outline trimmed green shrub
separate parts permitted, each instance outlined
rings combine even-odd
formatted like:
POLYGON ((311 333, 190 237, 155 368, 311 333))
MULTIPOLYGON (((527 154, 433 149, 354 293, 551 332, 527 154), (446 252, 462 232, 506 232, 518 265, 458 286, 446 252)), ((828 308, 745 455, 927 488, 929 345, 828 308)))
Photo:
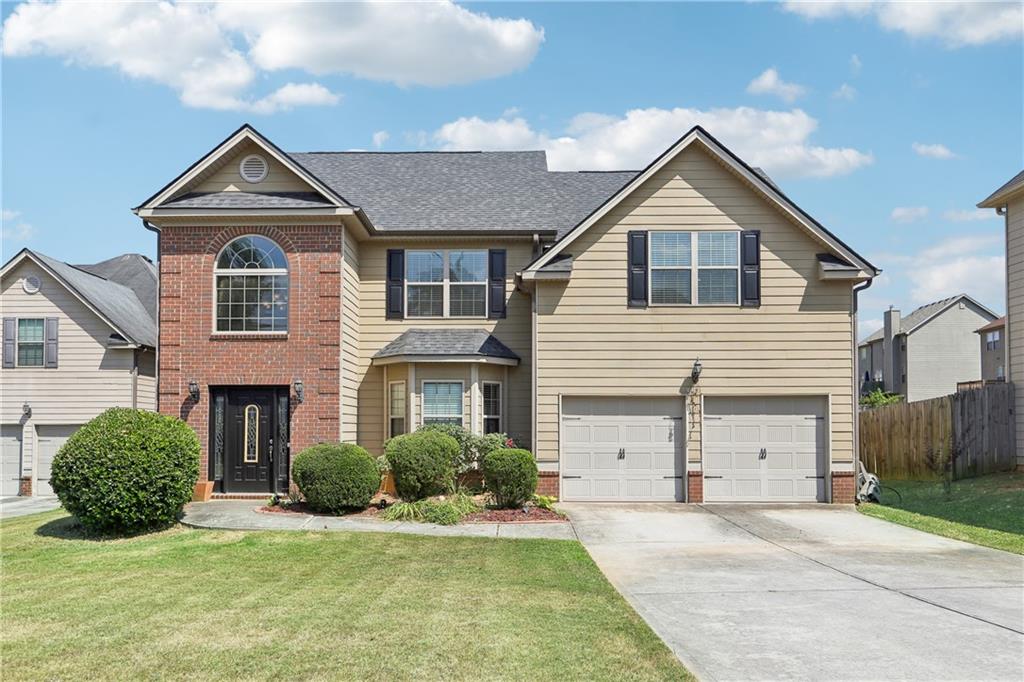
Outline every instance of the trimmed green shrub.
POLYGON ((444 491, 453 485, 454 472, 453 463, 459 451, 459 444, 453 437, 433 430, 427 430, 395 437, 388 441, 385 454, 393 475, 397 494, 402 500, 415 501, 444 491))
POLYGON ((513 508, 522 506, 534 495, 538 481, 538 469, 532 453, 523 449, 500 449, 490 453, 483 460, 484 487, 491 493, 497 506, 503 508, 513 508))
POLYGON ((99 415, 74 433, 54 457, 51 474, 51 485, 66 510, 72 514, 89 530, 95 533, 131 533, 170 525, 178 519, 183 507, 192 497, 199 473, 200 445, 195 432, 186 424, 177 418, 145 411, 125 408, 112 408, 99 415))
POLYGON ((337 514, 349 509, 366 508, 374 494, 380 489, 381 476, 376 460, 363 448, 355 444, 341 443, 323 443, 307 448, 298 454, 292 464, 292 478, 312 510, 337 514))
POLYGON ((498 434, 476 435, 461 425, 444 423, 435 423, 422 426, 416 432, 429 431, 436 431, 453 437, 459 443, 459 450, 453 463, 456 474, 462 474, 477 467, 484 457, 494 450, 511 447, 511 439, 505 434, 498 434))

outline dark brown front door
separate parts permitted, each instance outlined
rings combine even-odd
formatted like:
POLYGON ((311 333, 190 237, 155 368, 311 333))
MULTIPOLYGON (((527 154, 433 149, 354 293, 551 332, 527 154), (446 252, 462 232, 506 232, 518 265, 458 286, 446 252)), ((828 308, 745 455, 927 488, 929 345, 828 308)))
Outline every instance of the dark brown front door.
POLYGON ((275 436, 277 432, 276 404, 278 389, 261 387, 233 388, 225 391, 226 403, 224 447, 223 492, 273 492, 275 488, 274 479, 275 436))

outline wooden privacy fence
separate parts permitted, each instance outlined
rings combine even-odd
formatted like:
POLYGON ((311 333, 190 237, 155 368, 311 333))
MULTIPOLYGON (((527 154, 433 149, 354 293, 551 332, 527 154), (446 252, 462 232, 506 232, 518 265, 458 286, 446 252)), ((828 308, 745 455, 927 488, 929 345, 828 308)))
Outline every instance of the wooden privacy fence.
POLYGON ((1012 469, 1015 461, 1015 441, 1013 412, 1014 386, 1010 383, 988 385, 929 400, 898 404, 863 410, 859 415, 861 461, 868 471, 889 479, 909 478, 920 479, 938 478, 942 469, 935 464, 952 460, 952 478, 959 479, 1012 469))

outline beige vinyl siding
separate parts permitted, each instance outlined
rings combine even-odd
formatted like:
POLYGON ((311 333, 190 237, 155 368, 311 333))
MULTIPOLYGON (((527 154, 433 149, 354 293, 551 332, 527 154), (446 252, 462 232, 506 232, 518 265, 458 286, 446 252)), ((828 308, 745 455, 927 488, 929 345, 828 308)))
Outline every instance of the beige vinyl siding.
MULTIPOLYGON (((488 330, 520 357, 520 366, 509 368, 509 382, 506 388, 508 418, 506 428, 519 442, 529 443, 531 414, 531 357, 530 298, 514 289, 514 275, 532 260, 532 243, 528 240, 483 240, 470 238, 432 241, 414 240, 380 240, 364 241, 359 244, 359 270, 360 284, 359 355, 356 373, 359 400, 358 429, 358 442, 373 453, 381 452, 386 410, 383 401, 383 369, 370 364, 374 354, 405 331, 412 328, 479 328, 488 330), (507 252, 507 318, 502 320, 459 318, 386 320, 385 315, 385 301, 386 253, 388 248, 416 249, 472 249, 505 248, 507 252)), ((390 369, 388 380, 407 380, 404 364, 402 370, 390 369)), ((458 370, 454 365, 451 374, 465 372, 467 393, 469 389, 469 369, 458 370)), ((420 368, 427 365, 416 365, 416 383, 421 382, 420 368)), ((415 409, 420 410, 418 396, 414 401, 415 409)), ((469 402, 464 417, 470 419, 469 402)))
POLYGON ((359 389, 359 379, 365 371, 360 356, 360 301, 361 291, 359 253, 359 245, 346 226, 343 238, 341 337, 341 422, 342 440, 346 442, 358 442, 359 389))
POLYGON ((138 370, 137 379, 137 408, 156 411, 156 404, 157 384, 156 380, 155 351, 139 351, 137 355, 138 370))
POLYGON ((685 395, 690 389, 690 370, 699 356, 704 369, 697 392, 689 397, 687 408, 687 458, 700 460, 700 395, 814 395, 831 397, 831 458, 847 462, 852 460, 852 411, 851 380, 854 370, 850 282, 820 282, 816 254, 826 249, 697 146, 688 148, 566 248, 575 257, 571 281, 538 283, 538 460, 558 459, 559 396, 685 395), (714 230, 761 229, 762 305, 757 309, 723 306, 627 308, 626 237, 629 230, 714 230))
POLYGON ((1007 374, 1010 380, 1017 386, 1016 395, 1016 408, 1017 462, 1018 466, 1024 466, 1024 194, 1008 203, 1006 216, 1007 284, 1007 325, 1006 329, 1009 366, 1007 374))
POLYGON ((233 153, 226 156, 215 168, 206 170, 206 177, 193 187, 188 188, 187 192, 211 192, 234 191, 257 192, 307 192, 314 191, 311 186, 282 164, 264 151, 257 145, 251 142, 245 142, 233 153), (253 184, 241 178, 239 171, 240 161, 250 154, 258 154, 268 162, 268 174, 262 182, 253 184))

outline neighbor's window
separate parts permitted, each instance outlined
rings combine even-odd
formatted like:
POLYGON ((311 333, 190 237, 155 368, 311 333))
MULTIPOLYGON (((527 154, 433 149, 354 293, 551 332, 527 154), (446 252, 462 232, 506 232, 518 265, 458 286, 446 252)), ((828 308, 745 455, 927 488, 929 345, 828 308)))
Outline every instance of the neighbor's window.
POLYGON ((281 248, 268 238, 256 235, 238 237, 226 246, 219 255, 215 265, 216 307, 216 332, 286 332, 288 327, 289 283, 287 262, 281 248))
POLYGON ((44 363, 44 319, 17 319, 17 366, 24 367, 42 367, 44 363))
POLYGON ((463 422, 463 386, 461 382, 426 382, 422 383, 423 399, 423 424, 442 423, 455 424, 461 426, 463 422))
POLYGON ((389 382, 389 437, 394 437, 405 433, 406 397, 406 385, 404 381, 389 382))
POLYGON ((653 305, 739 305, 739 233, 735 231, 668 232, 652 231, 650 235, 650 300, 653 305))
POLYGON ((987 350, 998 350, 1000 346, 1001 334, 999 330, 986 332, 986 346, 987 350))
POLYGON ((437 251, 406 251, 406 279, 407 317, 486 317, 487 254, 486 250, 469 250, 437 251))
POLYGON ((996 371, 996 378, 1001 380, 1005 378, 1005 371, 1003 365, 998 365, 996 371))
POLYGON ((502 433, 501 414, 501 391, 502 387, 501 383, 493 382, 483 382, 484 434, 502 433))

